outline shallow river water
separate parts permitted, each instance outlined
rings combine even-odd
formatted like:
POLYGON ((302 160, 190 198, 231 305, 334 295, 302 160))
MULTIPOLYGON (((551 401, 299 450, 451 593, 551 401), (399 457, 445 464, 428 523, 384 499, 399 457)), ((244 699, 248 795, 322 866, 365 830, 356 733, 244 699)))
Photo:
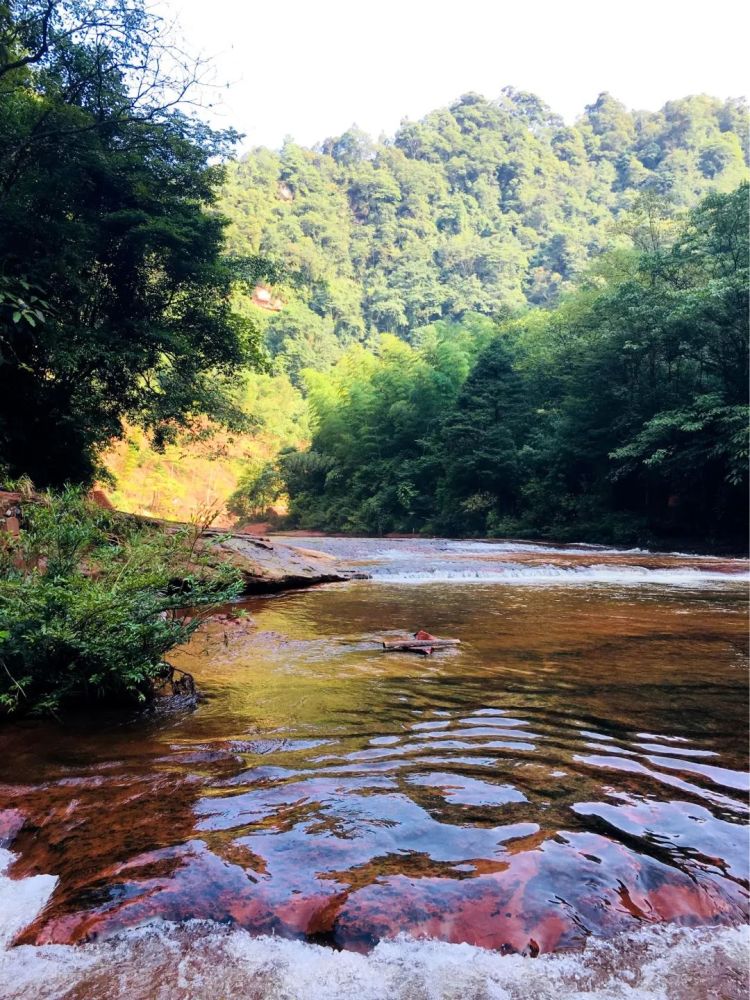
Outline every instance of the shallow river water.
POLYGON ((0 997, 6 998, 462 998, 737 998, 747 996, 748 837, 747 816, 747 564, 733 560, 510 543, 314 538, 293 541, 337 555, 373 578, 246 602, 247 619, 210 623, 174 661, 194 673, 206 699, 194 713, 145 721, 60 726, 29 722, 0 729, 0 997), (460 646, 427 657, 382 651, 381 640, 421 629, 462 640, 460 646))

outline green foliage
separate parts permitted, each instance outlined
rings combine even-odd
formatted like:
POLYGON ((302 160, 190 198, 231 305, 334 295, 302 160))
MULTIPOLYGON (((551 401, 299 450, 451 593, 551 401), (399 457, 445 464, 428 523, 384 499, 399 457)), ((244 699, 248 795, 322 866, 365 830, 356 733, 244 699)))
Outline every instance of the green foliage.
POLYGON ((197 551, 195 530, 168 534, 159 529, 143 527, 91 505, 79 489, 67 488, 58 496, 48 493, 23 506, 24 529, 16 540, 7 536, 0 551, 0 715, 51 714, 83 705, 106 704, 117 706, 141 704, 153 696, 155 687, 165 676, 164 654, 187 639, 208 611, 239 593, 240 581, 232 569, 209 566, 210 553, 197 551))
POLYGON ((439 465, 434 452, 433 437, 445 411, 455 399, 479 351, 497 331, 495 325, 483 316, 468 316, 464 325, 442 320, 413 334, 418 346, 413 347, 388 334, 381 338, 376 355, 358 346, 351 347, 329 374, 307 372, 307 388, 313 428, 313 443, 310 452, 288 452, 281 455, 278 466, 290 498, 290 513, 302 526, 379 533, 397 530, 412 530, 420 526, 431 512, 439 465))
POLYGON ((234 143, 235 133, 213 131, 179 109, 195 72, 169 44, 165 25, 138 0, 11 0, 0 5, 0 454, 13 475, 28 474, 40 485, 90 480, 97 469, 99 450, 122 433, 123 418, 153 429, 158 444, 193 414, 207 412, 223 422, 238 425, 243 417, 230 398, 231 376, 242 365, 259 363, 261 356, 258 326, 234 312, 232 291, 239 281, 254 282, 263 271, 256 256, 234 261, 223 254, 224 220, 211 208, 224 172, 219 164, 234 143))
POLYGON ((452 408, 445 418, 436 445, 442 457, 442 474, 439 489, 439 506, 443 513, 441 527, 454 532, 489 531, 488 518, 496 525, 519 512, 522 475, 521 443, 525 437, 531 415, 523 379, 513 366, 513 358, 504 338, 495 338, 479 356, 452 408))
POLYGON ((35 292, 29 282, 22 278, 14 282, 0 274, 0 314, 3 318, 5 327, 10 323, 16 325, 25 323, 32 327, 45 322, 48 303, 40 298, 35 292))
MULTIPOLYGON (((0 469, 12 475, 28 471, 41 485, 92 479, 102 450, 128 427, 148 432, 161 454, 148 480, 153 506, 181 512, 193 485, 188 461, 177 489, 183 442, 201 446, 198 462, 225 457, 223 496, 232 490, 240 462, 253 458, 231 502, 238 516, 256 516, 287 492, 292 519, 304 526, 375 532, 394 530, 592 532, 597 537, 736 533, 745 485, 742 416, 747 384, 745 180, 748 172, 747 106, 702 95, 669 102, 658 112, 631 112, 604 93, 569 127, 534 95, 507 87, 496 101, 472 93, 416 122, 405 121, 392 140, 373 142, 355 127, 309 150, 288 140, 278 153, 261 148, 223 167, 235 133, 214 131, 179 109, 191 76, 142 0, 12 0, 0 4, 0 469), (266 348, 273 359, 268 373, 247 378, 247 366, 262 367, 266 348), (308 431, 302 395, 307 395, 313 438, 310 450, 300 450, 308 431), (230 431, 205 444, 217 421, 230 431), (258 283, 272 286, 274 296, 259 298, 258 283)), ((137 446, 120 455, 126 471, 149 464, 137 446)))
POLYGON ((412 343, 415 330, 441 319, 460 320, 472 312, 492 316, 529 304, 552 308, 577 285, 590 260, 614 244, 629 245, 630 211, 655 199, 677 211, 692 206, 709 191, 730 192, 747 176, 747 111, 744 103, 697 96, 670 102, 659 112, 630 112, 608 94, 602 94, 570 128, 533 94, 507 88, 495 102, 472 93, 416 122, 404 122, 393 139, 374 143, 355 128, 310 150, 288 141, 279 153, 259 148, 229 167, 220 205, 232 223, 228 235, 235 252, 260 254, 283 265, 286 277, 276 285, 287 305, 279 314, 262 317, 270 352, 298 385, 304 368, 327 369, 353 341, 374 348, 381 333, 392 333, 412 343))
POLYGON ((748 447, 747 409, 740 405, 723 406, 721 395, 715 393, 698 396, 682 409, 661 412, 646 422, 641 431, 627 444, 615 450, 610 456, 620 464, 614 479, 638 472, 641 468, 654 470, 673 483, 681 483, 686 488, 699 484, 706 466, 718 466, 722 470, 725 483, 734 486, 741 484, 747 472, 748 447))
POLYGON ((291 515, 303 526, 350 531, 436 530, 458 534, 520 533, 628 542, 674 539, 743 546, 747 500, 748 284, 748 185, 729 194, 709 194, 693 211, 681 217, 659 211, 652 199, 637 207, 629 221, 638 248, 599 258, 576 291, 553 309, 531 309, 495 324, 478 316, 453 325, 443 322, 413 335, 416 348, 384 336, 377 356, 359 347, 348 352, 329 375, 309 375, 309 397, 314 417, 311 452, 281 457, 278 467, 289 491, 291 515))
POLYGON ((284 492, 285 487, 276 463, 272 461, 257 461, 247 466, 240 478, 236 489, 227 501, 227 510, 243 521, 264 518, 272 505, 278 501, 284 492))
POLYGON ((285 375, 246 371, 233 383, 232 393, 236 403, 247 416, 248 427, 239 434, 219 427, 204 418, 195 422, 157 452, 142 429, 128 425, 127 440, 119 441, 105 456, 107 468, 116 484, 106 492, 117 509, 175 520, 191 520, 198 505, 221 503, 236 490, 239 481, 248 465, 263 464, 283 448, 301 444, 310 437, 306 401, 285 375))

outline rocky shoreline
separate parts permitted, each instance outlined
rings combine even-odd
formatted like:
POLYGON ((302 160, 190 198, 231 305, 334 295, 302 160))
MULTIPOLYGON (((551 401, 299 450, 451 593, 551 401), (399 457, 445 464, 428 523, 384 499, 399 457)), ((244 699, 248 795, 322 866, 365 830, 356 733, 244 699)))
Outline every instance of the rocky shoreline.
MULTIPOLYGON (((267 537, 246 532, 208 528, 200 533, 203 555, 209 563, 233 565, 241 573, 244 583, 243 594, 249 596, 303 588, 326 583, 342 582, 354 578, 366 578, 367 574, 342 570, 336 557, 323 552, 274 541, 267 537)), ((16 536, 22 529, 24 504, 36 502, 36 494, 26 495, 16 491, 0 490, 0 531, 16 536)), ((167 532, 183 528, 185 524, 117 511, 118 515, 144 523, 156 525, 167 532)), ((88 494, 92 504, 114 511, 106 496, 97 489, 88 494)))
POLYGON ((202 533, 201 538, 210 542, 211 560, 232 565, 241 573, 244 583, 243 594, 252 595, 276 592, 356 579, 367 578, 367 574, 342 570, 336 557, 326 553, 273 541, 266 537, 210 529, 202 533))

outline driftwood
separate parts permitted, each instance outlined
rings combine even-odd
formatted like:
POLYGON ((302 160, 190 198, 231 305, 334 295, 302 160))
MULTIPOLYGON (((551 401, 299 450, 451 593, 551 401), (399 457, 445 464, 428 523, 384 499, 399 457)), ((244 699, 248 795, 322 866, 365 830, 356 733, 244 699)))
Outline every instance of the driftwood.
POLYGON ((460 640, 449 638, 438 638, 420 629, 413 637, 391 640, 383 640, 382 644, 384 651, 405 651, 417 653, 423 655, 430 655, 434 649, 448 648, 460 645, 460 640))
POLYGON ((427 648, 437 648, 452 647, 460 644, 460 640, 450 639, 439 639, 435 638, 430 640, 402 639, 382 641, 384 650, 397 650, 427 648))

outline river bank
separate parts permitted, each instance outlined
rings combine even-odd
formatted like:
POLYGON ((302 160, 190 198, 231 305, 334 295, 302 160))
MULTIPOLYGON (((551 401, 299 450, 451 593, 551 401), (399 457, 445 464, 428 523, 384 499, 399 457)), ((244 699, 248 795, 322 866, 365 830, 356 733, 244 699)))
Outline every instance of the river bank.
POLYGON ((137 518, 106 508, 80 488, 68 487, 58 494, 34 492, 30 487, 1 497, 5 501, 0 546, 0 718, 41 715, 60 716, 82 710, 98 712, 120 709, 128 711, 153 704, 182 705, 197 694, 192 677, 168 664, 166 653, 185 643, 205 619, 240 597, 342 581, 355 574, 339 571, 333 556, 236 534, 212 532, 204 521, 186 525, 137 518))
MULTIPOLYGON (((336 557, 327 553, 297 546, 253 533, 208 528, 196 530, 197 550, 209 555, 209 561, 217 565, 225 562, 239 571, 244 581, 244 594, 269 593, 346 580, 352 573, 338 569, 336 557)), ((25 505, 39 503, 39 497, 33 494, 16 491, 0 490, 0 535, 16 536, 23 528, 25 505)), ((190 527, 185 523, 134 515, 115 510, 102 490, 93 490, 89 495, 89 500, 93 506, 112 512, 113 516, 170 532, 184 531, 190 527)))

